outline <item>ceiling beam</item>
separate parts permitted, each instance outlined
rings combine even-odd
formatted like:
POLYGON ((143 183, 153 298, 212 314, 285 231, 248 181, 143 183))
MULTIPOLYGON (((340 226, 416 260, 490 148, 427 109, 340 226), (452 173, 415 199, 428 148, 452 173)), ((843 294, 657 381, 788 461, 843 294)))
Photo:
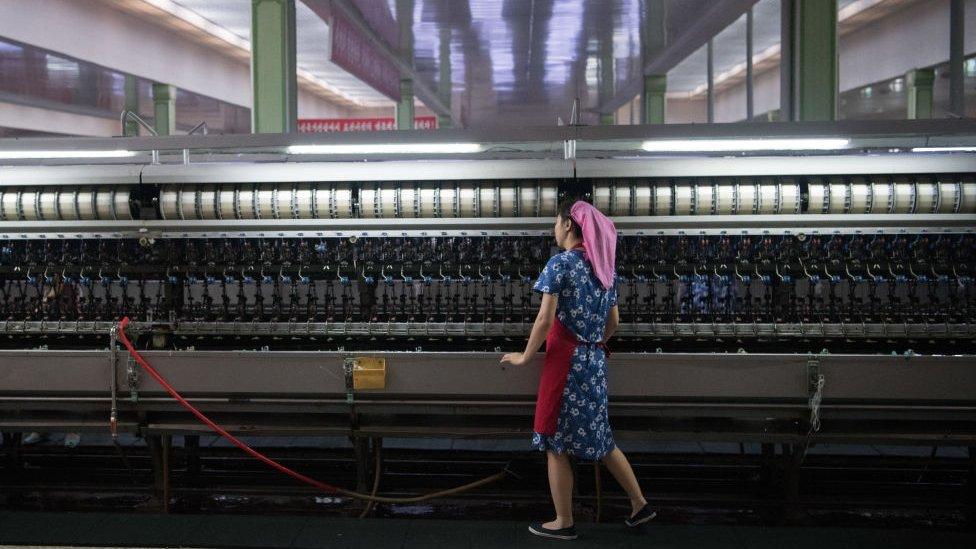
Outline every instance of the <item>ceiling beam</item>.
POLYGON ((338 11, 350 21, 365 37, 378 53, 396 65, 403 78, 413 80, 414 94, 432 111, 438 115, 450 117, 455 127, 459 127, 459 121, 455 118, 450 109, 440 99, 438 95, 422 78, 412 65, 406 62, 373 30, 350 0, 302 0, 310 9, 329 24, 328 15, 334 11, 338 11))
POLYGON ((601 103, 596 110, 601 113, 613 113, 641 93, 643 89, 644 75, 665 74, 704 45, 713 37, 731 24, 754 5, 757 0, 717 0, 709 3, 707 10, 673 42, 668 44, 656 55, 649 59, 644 60, 643 71, 641 77, 628 80, 624 85, 619 87, 616 93, 610 100, 601 103))

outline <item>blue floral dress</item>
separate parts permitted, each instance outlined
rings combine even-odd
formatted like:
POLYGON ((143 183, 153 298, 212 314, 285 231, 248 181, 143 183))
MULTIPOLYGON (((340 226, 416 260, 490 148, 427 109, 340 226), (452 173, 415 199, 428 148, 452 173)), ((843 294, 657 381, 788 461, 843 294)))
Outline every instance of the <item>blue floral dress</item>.
MULTIPOLYGON (((606 367, 607 362, 606 351, 601 344, 609 312, 617 301, 616 283, 609 289, 604 289, 595 276, 581 249, 574 249, 553 256, 542 271, 533 288, 537 292, 555 294, 558 299, 554 329, 568 329, 574 349, 568 348, 569 365, 555 423, 555 432, 551 434, 540 434, 538 413, 533 445, 541 451, 550 450, 558 454, 567 453, 583 459, 600 459, 614 449, 615 445, 609 423, 606 367)), ((547 356, 552 352, 547 338, 547 356)))

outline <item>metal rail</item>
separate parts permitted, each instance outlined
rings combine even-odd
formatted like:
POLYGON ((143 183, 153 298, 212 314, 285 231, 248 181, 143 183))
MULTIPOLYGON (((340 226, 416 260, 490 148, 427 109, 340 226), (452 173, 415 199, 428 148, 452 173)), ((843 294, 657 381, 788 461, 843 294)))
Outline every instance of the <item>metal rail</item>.
POLYGON ((956 145, 973 145, 976 141, 976 122, 972 119, 933 119, 929 120, 897 120, 763 123, 635 125, 629 126, 552 126, 511 129, 444 130, 417 132, 386 132, 380 135, 369 132, 337 134, 291 134, 185 135, 152 137, 67 139, 63 138, 18 138, 0 139, 0 150, 89 150, 180 151, 185 148, 213 151, 282 151, 292 144, 373 143, 379 141, 393 143, 470 142, 503 146, 526 144, 531 147, 543 143, 554 145, 552 158, 562 157, 562 141, 578 139, 581 153, 586 142, 616 142, 618 151, 627 151, 632 142, 647 139, 775 138, 826 136, 851 138, 851 148, 870 146, 881 148, 956 145))
MULTIPOLYGON (((76 239, 137 238, 145 236, 160 238, 313 238, 336 237, 531 236, 550 236, 552 220, 548 218, 473 217, 469 218, 379 218, 311 219, 183 220, 32 221, 0 221, 0 239, 76 239)), ((728 215, 638 216, 613 218, 619 234, 657 236, 747 234, 768 235, 831 234, 943 234, 976 232, 976 214, 785 214, 781 215, 728 215)))
MULTIPOLYGON (((621 337, 649 337, 826 338, 967 338, 976 337, 976 324, 954 323, 731 323, 622 323, 616 334, 621 337)), ((459 336, 488 337, 525 336, 531 327, 528 323, 471 323, 341 322, 236 322, 182 321, 174 324, 133 322, 131 326, 137 331, 163 327, 167 333, 181 335, 313 336, 455 337, 459 336)), ((101 321, 0 321, 0 335, 41 335, 104 334, 115 326, 115 322, 101 321)))

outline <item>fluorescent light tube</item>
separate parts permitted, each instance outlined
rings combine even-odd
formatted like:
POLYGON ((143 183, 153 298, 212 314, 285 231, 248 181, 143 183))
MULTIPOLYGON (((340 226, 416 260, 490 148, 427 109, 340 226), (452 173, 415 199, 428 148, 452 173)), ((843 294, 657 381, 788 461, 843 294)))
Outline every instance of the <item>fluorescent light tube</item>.
POLYGON ((910 149, 913 152, 976 152, 976 146, 955 146, 951 147, 918 147, 910 149))
POLYGON ((642 145, 642 150, 650 152, 723 152, 781 150, 831 150, 842 149, 849 145, 849 139, 837 138, 785 138, 783 139, 713 139, 691 140, 663 140, 645 141, 642 145))
POLYGON ((0 159, 61 159, 84 158, 119 158, 136 156, 137 152, 124 150, 74 150, 44 151, 33 150, 13 151, 8 151, 0 150, 0 159))
POLYGON ((483 150, 481 144, 471 143, 384 143, 382 144, 352 144, 330 145, 297 145, 289 146, 287 150, 289 154, 421 154, 454 154, 477 153, 483 150))

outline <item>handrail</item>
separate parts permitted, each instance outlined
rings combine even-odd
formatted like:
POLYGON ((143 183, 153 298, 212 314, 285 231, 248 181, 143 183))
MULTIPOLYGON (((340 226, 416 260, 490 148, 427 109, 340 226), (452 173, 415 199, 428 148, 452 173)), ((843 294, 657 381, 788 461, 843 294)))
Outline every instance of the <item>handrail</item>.
MULTIPOLYGON (((188 135, 192 135, 202 130, 202 135, 208 135, 209 129, 207 122, 203 121, 198 124, 186 133, 188 135)), ((189 149, 185 148, 182 151, 183 164, 186 165, 190 163, 190 158, 189 149)))
MULTIPOLYGON (((158 133, 153 126, 149 124, 135 112, 130 110, 123 110, 120 115, 121 131, 123 137, 128 137, 126 134, 126 123, 131 119, 151 133, 154 136, 158 136, 158 133)), ((155 149, 151 151, 152 157, 152 164, 159 164, 159 151, 155 149)))

